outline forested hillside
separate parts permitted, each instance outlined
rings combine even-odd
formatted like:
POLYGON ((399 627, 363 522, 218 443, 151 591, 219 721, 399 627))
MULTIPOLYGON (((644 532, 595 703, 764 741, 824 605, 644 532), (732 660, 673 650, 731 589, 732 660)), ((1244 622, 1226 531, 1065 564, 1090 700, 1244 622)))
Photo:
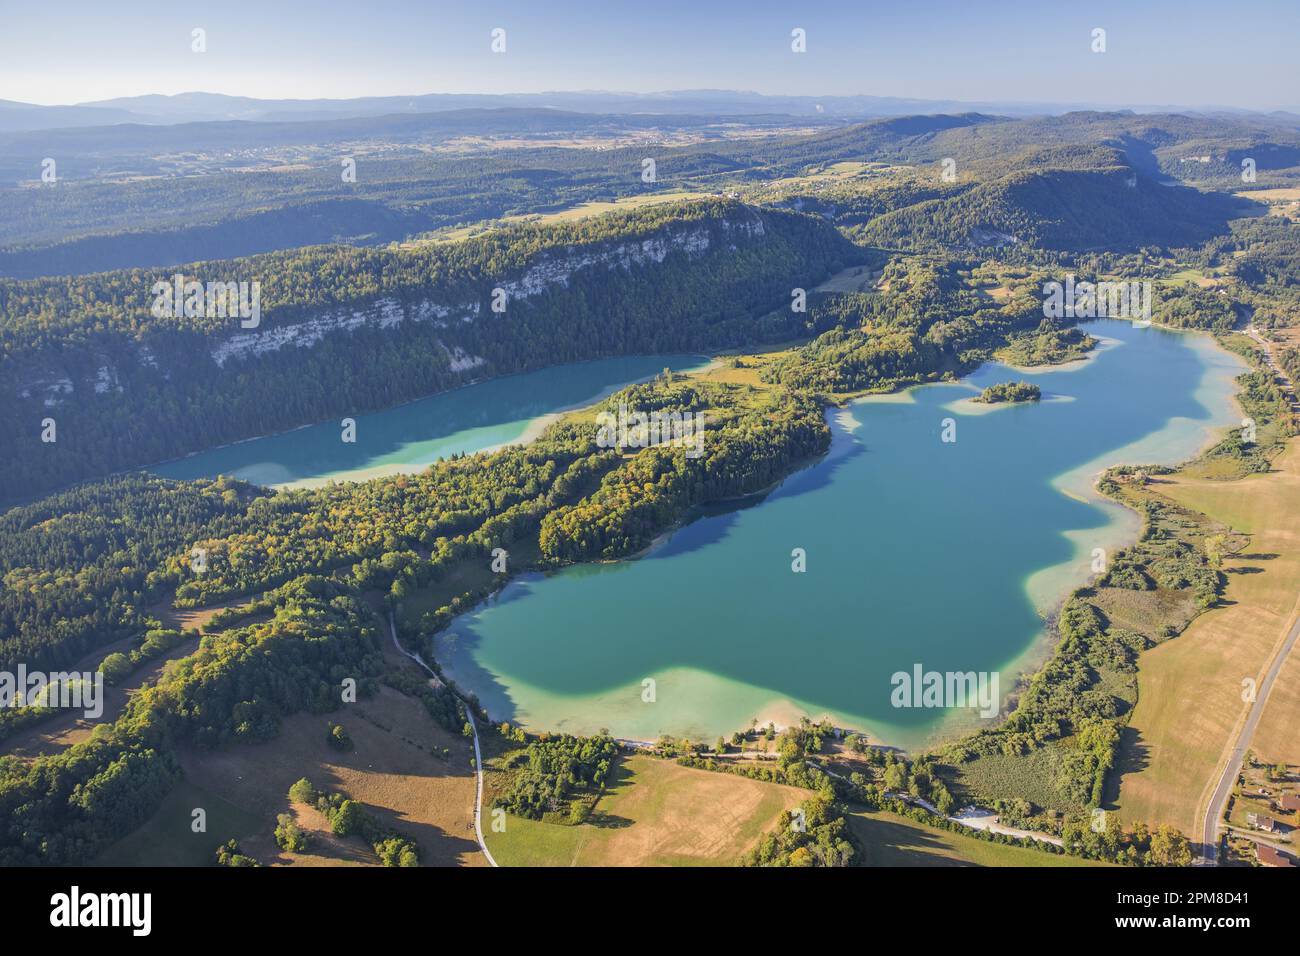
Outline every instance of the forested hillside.
POLYGON ((815 328, 828 330, 765 370, 766 379, 794 388, 829 393, 890 390, 972 368, 1015 334, 1035 328, 1041 318, 1041 304, 1025 296, 1013 297, 999 306, 982 297, 961 274, 956 262, 894 261, 884 271, 881 282, 889 287, 889 293, 872 292, 828 297, 817 301, 810 312, 815 328))
POLYGON ((478 379, 560 363, 618 355, 711 349, 785 339, 803 333, 806 316, 790 310, 792 288, 807 287, 864 255, 829 224, 814 217, 719 200, 658 208, 547 227, 519 226, 460 243, 427 244, 410 250, 323 247, 186 267, 185 277, 202 281, 260 281, 261 321, 256 329, 242 329, 238 317, 152 316, 154 282, 171 280, 166 271, 133 270, 88 276, 0 282, 0 441, 18 453, 0 463, 0 486, 9 500, 51 486, 337 415, 354 415, 478 379), (40 440, 47 417, 57 422, 57 441, 40 440))
POLYGON ((69 667, 85 653, 124 638, 142 640, 147 630, 160 626, 146 609, 168 595, 176 584, 158 571, 173 556, 186 551, 193 540, 242 528, 247 506, 265 491, 230 480, 178 483, 139 474, 81 486, 0 515, 0 624, 0 670, 12 671, 20 661, 34 668, 57 670, 69 667))
POLYGON ((1227 231, 1230 218, 1247 214, 1246 204, 1230 197, 1203 193, 1191 188, 1159 184, 1123 162, 1118 154, 1108 155, 1090 157, 1106 164, 1090 168, 1076 162, 1060 167, 1050 164, 1068 158, 1057 153, 1044 162, 1030 155, 1014 171, 991 182, 980 182, 951 196, 928 200, 884 214, 861 229, 861 240, 888 247, 922 249, 996 247, 1021 243, 1058 251, 1101 249, 1120 252, 1148 246, 1192 246, 1227 231))

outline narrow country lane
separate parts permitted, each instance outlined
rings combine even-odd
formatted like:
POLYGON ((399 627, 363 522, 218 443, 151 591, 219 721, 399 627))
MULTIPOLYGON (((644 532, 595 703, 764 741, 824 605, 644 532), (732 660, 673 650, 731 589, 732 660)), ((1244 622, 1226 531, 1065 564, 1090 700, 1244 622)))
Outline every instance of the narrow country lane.
MULTIPOLYGON (((481 824, 481 812, 483 797, 484 782, 481 751, 475 718, 468 704, 457 697, 465 707, 466 716, 472 731, 475 757, 476 783, 476 792, 474 812, 474 825, 476 838, 482 852, 490 865, 494 867, 498 866, 485 842, 481 824)), ((407 651, 400 643, 397 637, 393 613, 389 611, 390 633, 395 647, 398 651, 418 664, 437 681, 438 677, 420 655, 407 651)))

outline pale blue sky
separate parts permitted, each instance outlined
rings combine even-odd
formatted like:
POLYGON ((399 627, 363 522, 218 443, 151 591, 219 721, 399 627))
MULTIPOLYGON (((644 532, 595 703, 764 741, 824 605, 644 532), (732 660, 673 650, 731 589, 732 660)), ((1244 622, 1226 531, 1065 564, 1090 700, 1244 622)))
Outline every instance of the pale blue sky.
POLYGON ((54 4, 1 0, 0 11, 0 98, 52 104, 155 92, 207 91, 264 97, 338 97, 439 92, 529 92, 588 89, 635 91, 714 88, 811 95, 852 94, 956 99, 1238 106, 1257 109, 1300 108, 1300 2, 1276 0, 1236 4, 1203 0, 1127 2, 871 0, 838 3, 713 0, 458 2, 379 0, 220 0, 214 3, 179 0, 70 0, 54 4), (494 26, 507 29, 507 54, 492 55, 488 35, 494 26), (1093 27, 1107 29, 1108 53, 1095 55, 1088 48, 1093 27), (206 28, 209 50, 201 56, 190 51, 190 29, 206 28), (790 30, 807 30, 808 53, 790 53, 790 30))

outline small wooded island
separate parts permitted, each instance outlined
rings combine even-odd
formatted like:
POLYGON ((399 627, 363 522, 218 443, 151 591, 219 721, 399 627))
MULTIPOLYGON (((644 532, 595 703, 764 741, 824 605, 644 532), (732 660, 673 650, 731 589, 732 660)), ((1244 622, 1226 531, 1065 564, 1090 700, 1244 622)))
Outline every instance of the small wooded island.
POLYGON ((1024 382, 1007 382, 989 386, 973 401, 990 404, 1009 402, 1015 403, 1037 401, 1041 398, 1041 391, 1039 386, 1024 382))

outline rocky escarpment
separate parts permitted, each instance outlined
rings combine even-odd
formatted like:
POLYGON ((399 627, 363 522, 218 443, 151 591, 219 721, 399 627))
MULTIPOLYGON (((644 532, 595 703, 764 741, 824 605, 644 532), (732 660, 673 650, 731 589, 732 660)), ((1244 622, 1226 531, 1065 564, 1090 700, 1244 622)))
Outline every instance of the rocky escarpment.
MULTIPOLYGON (((748 212, 707 224, 671 226, 648 238, 604 244, 595 248, 570 248, 544 252, 519 273, 482 286, 477 297, 431 293, 413 298, 386 295, 367 302, 322 308, 311 314, 281 318, 272 313, 260 320, 256 328, 245 330, 233 315, 229 322, 230 331, 217 331, 202 346, 217 368, 291 348, 312 348, 332 336, 365 330, 388 330, 409 322, 451 332, 438 338, 449 372, 469 373, 487 363, 484 356, 471 354, 454 341, 457 327, 491 315, 494 298, 504 315, 513 303, 525 303, 556 288, 567 288, 577 274, 616 270, 627 271, 663 263, 673 252, 694 260, 720 245, 728 251, 763 237, 766 229, 762 216, 748 212)), ((111 390, 123 392, 124 360, 141 367, 157 368, 157 356, 144 338, 114 357, 100 352, 94 355, 93 374, 76 377, 57 367, 30 368, 13 383, 19 398, 38 397, 47 409, 68 404, 79 390, 102 394, 111 390)))
POLYGON ((38 446, 26 464, 8 467, 15 485, 40 487, 176 456, 220 444, 344 415, 354 415, 487 378, 556 364, 627 354, 697 351, 786 339, 803 333, 806 316, 789 309, 792 288, 808 288, 863 254, 823 219, 721 200, 558 226, 509 230, 489 239, 409 250, 359 250, 331 247, 186 268, 184 281, 224 282, 265 276, 257 320, 178 311, 159 319, 138 290, 161 280, 153 272, 121 273, 20 290, 28 314, 1 331, 0 378, 0 439, 31 446, 45 418, 58 419, 58 442, 38 446), (53 326, 41 319, 75 297, 74 315, 53 326), (105 290, 83 288, 96 279, 105 290))
MULTIPOLYGON (((367 327, 386 329, 404 322, 428 323, 439 329, 453 328, 455 323, 470 323, 479 319, 485 311, 481 300, 441 301, 430 298, 408 303, 393 297, 384 297, 359 308, 331 308, 303 321, 273 325, 263 330, 233 333, 217 342, 210 352, 218 366, 230 359, 262 354, 289 346, 311 347, 328 335, 367 327)), ((504 279, 490 291, 495 295, 498 288, 503 309, 508 311, 510 302, 539 297, 555 286, 567 287, 572 277, 581 270, 624 269, 661 263, 674 251, 693 258, 706 253, 713 243, 710 229, 699 227, 667 230, 665 234, 634 242, 620 242, 604 248, 544 254, 515 278, 504 279)), ((722 221, 722 229, 729 238, 748 240, 761 237, 765 231, 761 217, 722 221)), ((452 360, 462 372, 483 364, 482 357, 466 356, 452 360)))

